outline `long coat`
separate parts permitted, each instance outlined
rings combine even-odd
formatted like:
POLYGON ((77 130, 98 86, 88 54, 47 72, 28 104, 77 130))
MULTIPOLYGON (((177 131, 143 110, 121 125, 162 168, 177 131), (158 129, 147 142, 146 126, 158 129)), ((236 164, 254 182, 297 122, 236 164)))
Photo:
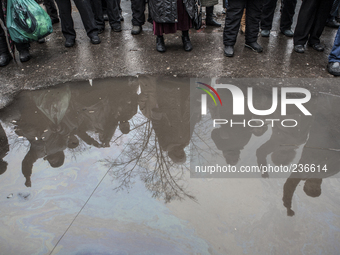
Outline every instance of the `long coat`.
MULTIPOLYGON (((155 22, 160 23, 177 23, 178 19, 177 10, 177 0, 149 0, 149 10, 152 18, 155 22)), ((194 17, 194 12, 195 0, 183 0, 183 3, 188 14, 191 19, 194 17)))

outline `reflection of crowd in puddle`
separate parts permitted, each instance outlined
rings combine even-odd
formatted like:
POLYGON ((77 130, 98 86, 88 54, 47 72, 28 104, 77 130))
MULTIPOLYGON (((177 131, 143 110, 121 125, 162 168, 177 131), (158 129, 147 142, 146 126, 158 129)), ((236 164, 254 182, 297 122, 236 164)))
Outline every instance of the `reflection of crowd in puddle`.
MULTIPOLYGON (((317 105, 312 101, 305 106, 309 109, 317 109, 313 112, 313 116, 305 116, 296 108, 288 108, 286 119, 292 119, 297 120, 298 125, 295 127, 284 127, 280 125, 273 125, 271 137, 256 150, 256 155, 258 166, 267 166, 267 156, 271 156, 272 163, 277 166, 286 166, 292 163, 296 156, 298 148, 303 145, 303 153, 297 165, 312 166, 316 168, 315 172, 302 172, 292 173, 286 181, 283 190, 283 203, 287 210, 287 215, 293 216, 292 203, 293 195, 298 184, 303 180, 305 181, 304 190, 307 196, 316 197, 320 196, 322 179, 335 175, 340 171, 339 165, 340 163, 339 153, 340 149, 338 121, 340 116, 337 111, 340 101, 337 96, 319 94, 317 105), (321 169, 326 165, 327 171, 321 169)), ((240 124, 233 127, 229 125, 219 125, 221 126, 212 130, 211 137, 219 151, 221 150, 227 164, 236 165, 240 159, 240 154, 250 140, 252 135, 261 136, 267 131, 267 126, 259 128, 252 128, 248 126, 240 128, 240 124)), ((223 99, 224 106, 217 108, 212 105, 208 105, 211 115, 213 119, 224 119, 228 120, 232 119, 236 123, 242 123, 243 119, 262 119, 262 116, 253 116, 248 112, 241 116, 234 116, 232 110, 232 104, 233 100, 230 91, 223 90, 217 91, 223 99)), ((269 109, 271 103, 263 96, 266 92, 262 91, 262 95, 254 101, 257 109, 269 109)), ((270 116, 266 116, 267 119, 280 119, 280 113, 275 112, 270 116)), ((255 152, 250 150, 246 152, 249 157, 255 152)), ((269 173, 262 173, 262 177, 269 178, 269 173)))
POLYGON ((340 99, 339 97, 331 95, 324 95, 320 94, 318 98, 317 108, 317 112, 313 115, 314 119, 309 131, 307 141, 305 144, 299 164, 303 166, 315 166, 315 172, 307 171, 292 173, 286 182, 283 189, 284 193, 283 199, 284 205, 287 209, 287 215, 291 216, 295 215, 292 209, 292 201, 293 195, 298 185, 301 181, 305 181, 303 189, 307 196, 316 197, 321 196, 321 188, 322 180, 338 173, 340 170, 339 166, 340 162, 339 151, 340 153, 340 138, 338 121, 340 116, 338 110, 340 99), (325 166, 327 171, 322 170, 325 166), (319 170, 317 166, 320 166, 319 170))
MULTIPOLYGON (((218 149, 221 150, 226 161, 226 163, 234 166, 239 162, 241 150, 243 150, 250 140, 252 135, 259 136, 263 135, 268 128, 266 125, 262 127, 253 127, 247 126, 243 127, 227 125, 221 125, 220 127, 213 130, 211 134, 211 137, 215 144, 218 149)), ((211 117, 214 119, 224 119, 228 120, 232 119, 236 123, 242 123, 244 119, 252 119, 252 114, 248 111, 245 112, 245 115, 239 116, 233 116, 233 107, 229 104, 233 102, 231 93, 225 90, 218 90, 218 91, 224 102, 223 106, 216 109, 213 105, 208 105, 209 109, 213 116, 211 117)))
MULTIPOLYGON (((195 126, 201 119, 201 115, 190 111, 190 88, 188 79, 161 79, 145 77, 139 78, 118 78, 117 85, 107 86, 104 80, 93 81, 93 84, 81 83, 71 88, 67 86, 62 89, 45 90, 26 93, 28 99, 18 101, 19 116, 15 121, 15 131, 18 136, 24 137, 30 142, 30 147, 22 162, 22 172, 26 179, 25 186, 31 187, 31 176, 34 163, 41 158, 47 161, 52 168, 62 167, 65 159, 64 149, 76 149, 82 141, 88 145, 99 148, 110 147, 112 140, 118 129, 122 136, 131 132, 130 121, 136 114, 139 106, 141 112, 151 123, 160 148, 173 163, 182 164, 187 160, 185 148, 189 145, 195 126)), ((304 190, 307 195, 314 197, 320 196, 322 179, 334 175, 339 172, 337 167, 340 162, 338 151, 340 147, 338 136, 337 120, 339 116, 336 112, 339 98, 332 96, 319 96, 317 106, 312 104, 308 107, 317 108, 312 117, 301 115, 298 109, 292 109, 288 111, 287 118, 298 120, 298 126, 291 128, 284 128, 279 125, 272 127, 272 136, 256 149, 256 154, 258 165, 267 165, 267 156, 271 155, 272 162, 276 165, 288 165, 295 159, 298 147, 303 146, 303 152, 299 163, 304 164, 327 165, 327 173, 314 174, 310 173, 292 173, 284 185, 283 192, 283 201, 289 216, 295 215, 292 209, 292 201, 294 192, 300 181, 305 180, 304 190)), ((261 137, 268 129, 267 125, 258 128, 250 127, 241 128, 222 125, 212 131, 211 136, 218 150, 222 152, 227 164, 235 165, 239 162, 241 152, 249 142, 252 136, 261 137)), ((237 117, 233 116, 231 108, 227 103, 217 110, 208 104, 209 110, 213 118, 229 119, 233 118, 236 122, 242 119, 261 118, 248 112, 243 116, 237 117)), ((0 175, 6 171, 7 163, 2 159, 7 155, 9 148, 8 141, 4 130, 0 125, 0 175)), ((269 102, 264 98, 257 100, 257 108, 267 109, 269 102)), ((220 91, 221 96, 227 98, 232 96, 228 92, 220 91)), ((279 114, 275 112, 270 117, 274 119, 279 118, 279 114)), ((270 177, 268 174, 261 177, 270 177)))
POLYGON ((88 145, 100 148, 109 147, 118 128, 122 135, 130 133, 130 121, 136 113, 139 105, 142 112, 151 122, 160 147, 172 161, 179 164, 186 161, 186 154, 183 150, 189 143, 192 132, 190 132, 190 122, 189 87, 184 86, 189 80, 185 78, 180 86, 172 87, 175 85, 171 80, 165 81, 150 79, 140 79, 138 84, 136 78, 117 78, 117 85, 108 86, 105 80, 97 80, 90 84, 86 82, 80 82, 76 86, 30 92, 23 95, 16 105, 19 113, 15 120, 15 132, 18 136, 26 138, 29 142, 29 149, 22 162, 22 172, 26 179, 25 186, 32 187, 31 178, 34 163, 41 158, 47 161, 51 167, 56 168, 61 167, 65 160, 65 149, 75 149, 79 146, 81 141, 88 145), (137 94, 139 82, 141 86, 141 94, 137 94))
POLYGON ((153 128, 158 139, 159 144, 162 150, 167 152, 172 161, 176 163, 182 163, 186 162, 186 154, 183 149, 188 146, 194 129, 190 130, 190 87, 186 85, 189 83, 189 79, 176 80, 172 79, 164 79, 154 80, 145 78, 147 79, 141 81, 141 92, 139 99, 140 108, 144 116, 151 120, 153 128))
MULTIPOLYGON (((42 158, 48 162, 51 167, 56 168, 60 167, 64 164, 65 156, 64 152, 65 148, 74 149, 80 145, 79 139, 87 144, 98 148, 105 147, 110 147, 110 142, 117 128, 124 134, 130 133, 130 126, 128 121, 137 113, 137 85, 126 80, 122 82, 121 87, 113 86, 108 90, 102 88, 104 84, 99 81, 91 87, 89 83, 82 83, 77 87, 70 89, 68 86, 62 89, 43 90, 34 92, 26 93, 22 100, 18 100, 17 108, 20 113, 18 118, 15 121, 15 131, 18 136, 25 137, 30 143, 29 149, 22 162, 22 172, 26 179, 25 186, 31 187, 31 178, 33 166, 38 159, 42 158), (95 133, 92 136, 88 133, 95 133)), ((8 141, 5 135, 6 140, 2 139, 1 141, 8 141)))
POLYGON ((7 169, 7 165, 8 163, 2 159, 7 155, 7 154, 9 150, 9 146, 7 137, 5 132, 0 122, 0 175, 4 173, 7 169))

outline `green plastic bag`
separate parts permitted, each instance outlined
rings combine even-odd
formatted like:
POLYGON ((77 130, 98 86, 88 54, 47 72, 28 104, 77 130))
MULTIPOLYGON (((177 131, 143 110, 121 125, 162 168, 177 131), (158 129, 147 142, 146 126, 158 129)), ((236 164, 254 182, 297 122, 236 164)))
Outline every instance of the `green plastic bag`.
POLYGON ((13 41, 17 43, 25 43, 38 40, 48 35, 53 32, 52 23, 50 18, 48 14, 33 0, 8 0, 7 5, 7 14, 6 21, 8 30, 13 41))

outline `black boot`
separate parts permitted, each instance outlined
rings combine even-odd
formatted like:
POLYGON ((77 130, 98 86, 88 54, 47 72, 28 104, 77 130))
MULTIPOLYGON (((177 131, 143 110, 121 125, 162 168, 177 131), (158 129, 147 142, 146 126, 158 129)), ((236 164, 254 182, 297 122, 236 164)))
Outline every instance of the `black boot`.
POLYGON ((0 54, 0 67, 3 67, 9 64, 9 63, 12 58, 12 56, 7 52, 5 53, 0 54))
POLYGON ((7 66, 12 58, 8 50, 7 45, 6 38, 1 36, 0 39, 0 67, 7 66))
POLYGON ((213 15, 214 6, 210 6, 212 7, 206 7, 206 25, 209 26, 221 27, 221 24, 215 21, 217 20, 214 20, 213 15))
POLYGON ((183 31, 182 33, 182 37, 183 47, 185 51, 191 51, 193 48, 190 40, 188 31, 183 31))
POLYGON ((19 58, 21 62, 26 62, 30 60, 31 58, 31 56, 29 52, 29 49, 24 49, 20 51, 19 52, 19 58))
POLYGON ((164 41, 164 37, 162 36, 157 36, 156 41, 156 50, 159 52, 165 52, 166 50, 166 49, 164 41))

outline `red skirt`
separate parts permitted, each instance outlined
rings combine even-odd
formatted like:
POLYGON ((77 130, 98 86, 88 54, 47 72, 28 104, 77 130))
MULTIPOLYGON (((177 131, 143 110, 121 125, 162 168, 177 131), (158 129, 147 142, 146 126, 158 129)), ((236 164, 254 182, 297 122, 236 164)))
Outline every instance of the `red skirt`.
POLYGON ((154 35, 162 36, 163 34, 176 33, 177 30, 183 31, 187 31, 188 30, 192 27, 192 23, 190 17, 187 12, 184 5, 182 0, 177 0, 177 4, 178 22, 176 23, 156 23, 154 20, 153 25, 154 35))

